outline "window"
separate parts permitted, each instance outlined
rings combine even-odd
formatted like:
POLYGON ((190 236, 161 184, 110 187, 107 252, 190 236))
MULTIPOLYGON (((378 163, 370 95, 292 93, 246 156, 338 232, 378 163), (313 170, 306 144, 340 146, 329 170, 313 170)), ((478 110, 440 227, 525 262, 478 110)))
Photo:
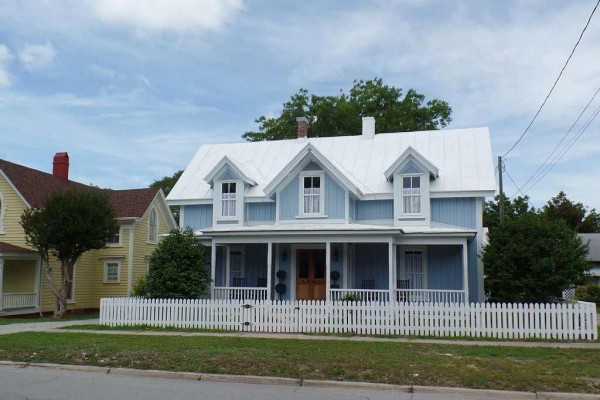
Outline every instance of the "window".
POLYGON ((324 211, 324 206, 323 175, 301 175, 301 208, 301 215, 322 215, 324 211))
POLYGON ((104 283, 120 283, 120 265, 121 265, 120 261, 106 261, 104 264, 104 283))
POLYGON ((421 178, 417 176, 418 177, 402 177, 402 214, 421 214, 421 178))
POLYGON ((117 226, 113 231, 109 233, 108 238, 108 245, 120 245, 122 244, 121 239, 121 227, 117 226))
POLYGON ((237 195, 236 188, 236 182, 223 182, 221 185, 221 217, 236 217, 236 203, 237 195))
POLYGON ((157 242, 158 230, 158 224, 157 215, 155 209, 151 209, 148 222, 148 242, 152 243, 156 243, 157 242))
POLYGON ((425 285, 424 273, 423 258, 423 251, 405 251, 405 276, 409 283, 409 287, 412 289, 423 289, 425 285))

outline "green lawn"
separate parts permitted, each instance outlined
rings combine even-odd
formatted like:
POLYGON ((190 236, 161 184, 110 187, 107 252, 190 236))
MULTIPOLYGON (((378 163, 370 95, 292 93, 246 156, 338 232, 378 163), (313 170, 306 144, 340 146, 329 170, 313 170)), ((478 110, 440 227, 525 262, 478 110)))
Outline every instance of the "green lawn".
POLYGON ((536 391, 555 391, 600 393, 600 349, 559 349, 480 346, 468 346, 400 343, 248 338, 208 336, 204 337, 111 335, 61 332, 54 333, 28 332, 0 336, 0 359, 19 361, 77 364, 229 374, 242 374, 315 379, 378 382, 408 385, 428 385, 536 391))
POLYGON ((0 325, 20 323, 52 322, 59 321, 81 320, 98 318, 99 314, 97 313, 76 313, 74 314, 69 314, 65 315, 62 319, 56 319, 51 316, 45 316, 41 317, 37 315, 31 315, 19 317, 0 317, 0 325))

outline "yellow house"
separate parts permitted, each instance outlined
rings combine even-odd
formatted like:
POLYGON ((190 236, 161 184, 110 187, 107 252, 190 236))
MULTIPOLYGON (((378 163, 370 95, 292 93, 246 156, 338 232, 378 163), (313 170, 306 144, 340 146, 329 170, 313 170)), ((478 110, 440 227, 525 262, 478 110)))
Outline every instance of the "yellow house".
MULTIPOLYGON (((0 159, 0 315, 22 314, 54 311, 55 299, 48 285, 46 272, 42 269, 40 259, 36 251, 27 245, 24 232, 19 222, 24 209, 35 207, 43 207, 47 198, 54 193, 73 188, 83 188, 87 186, 68 179, 69 158, 67 153, 57 153, 54 158, 53 174, 47 173, 0 159)), ((84 253, 75 265, 73 276, 73 285, 67 310, 98 309, 100 297, 125 296, 131 294, 134 283, 148 271, 148 256, 153 252, 161 236, 176 228, 176 223, 166 203, 162 190, 154 188, 123 190, 106 190, 117 216, 120 230, 111 235, 108 246, 103 249, 84 253)), ((51 262, 54 273, 53 280, 60 279, 59 261, 55 260, 51 262)))

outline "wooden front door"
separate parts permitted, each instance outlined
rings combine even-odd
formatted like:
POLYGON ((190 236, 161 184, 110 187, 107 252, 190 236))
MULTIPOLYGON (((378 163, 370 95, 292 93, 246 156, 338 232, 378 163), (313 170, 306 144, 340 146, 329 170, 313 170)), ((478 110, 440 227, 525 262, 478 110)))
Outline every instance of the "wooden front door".
POLYGON ((326 300, 325 272, 326 268, 325 263, 325 258, 326 252, 322 249, 299 249, 296 253, 296 269, 297 273, 296 282, 296 300, 326 300))

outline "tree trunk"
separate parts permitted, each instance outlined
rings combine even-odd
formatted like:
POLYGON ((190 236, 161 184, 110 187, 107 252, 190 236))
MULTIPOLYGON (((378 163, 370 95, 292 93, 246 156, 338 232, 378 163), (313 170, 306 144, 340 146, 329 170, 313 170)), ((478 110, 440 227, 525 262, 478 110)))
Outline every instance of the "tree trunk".
POLYGON ((62 318, 67 310, 67 302, 71 291, 72 283, 71 278, 74 264, 67 261, 61 261, 61 285, 56 297, 57 299, 54 314, 54 318, 62 318))

